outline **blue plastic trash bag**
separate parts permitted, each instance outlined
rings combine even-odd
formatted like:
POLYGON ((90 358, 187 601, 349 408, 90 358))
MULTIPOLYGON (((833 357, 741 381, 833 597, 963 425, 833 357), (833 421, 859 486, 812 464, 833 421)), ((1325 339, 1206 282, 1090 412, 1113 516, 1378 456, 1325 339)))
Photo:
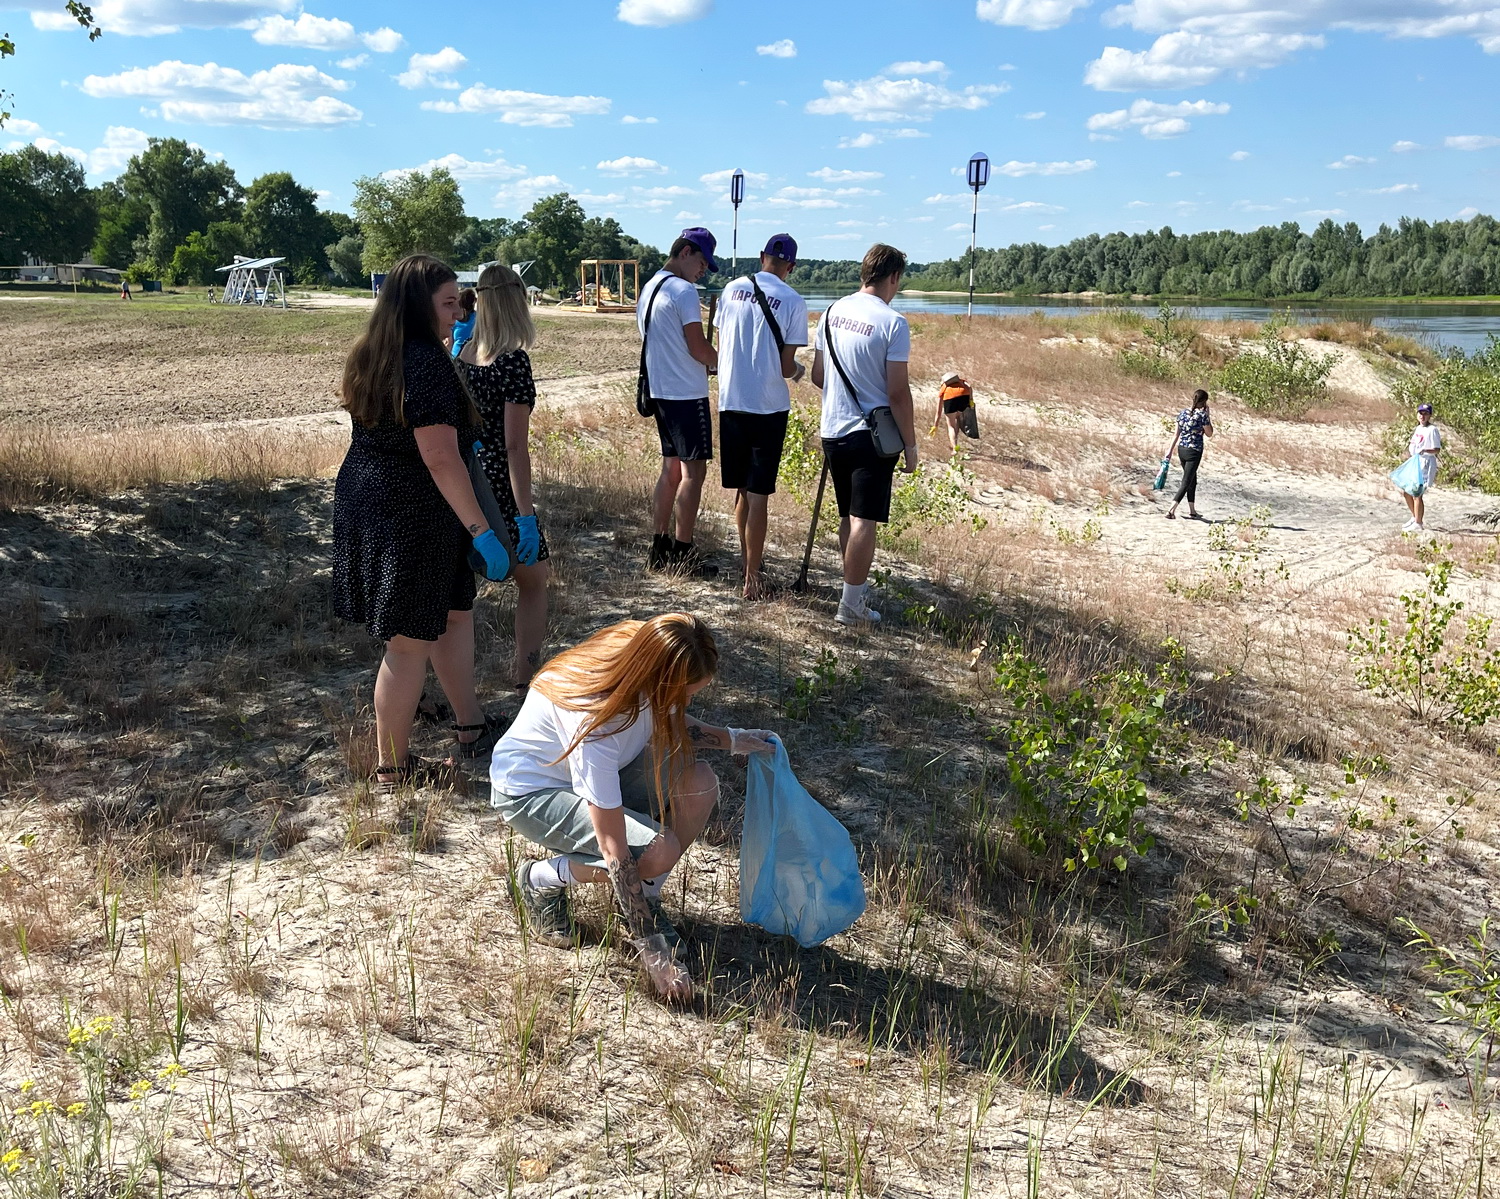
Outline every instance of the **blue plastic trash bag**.
POLYGON ((1153 490, 1158 491, 1162 491, 1166 485, 1170 464, 1170 458, 1165 458, 1161 460, 1159 471, 1154 481, 1153 490))
POLYGON ((784 745, 776 738, 775 754, 751 754, 747 771, 747 793, 740 859, 740 902, 742 918, 772 933, 790 935, 803 947, 815 946, 851 926, 865 911, 866 898, 855 849, 845 827, 804 789, 792 771, 784 745))
POLYGON ((1391 480, 1402 492, 1414 497, 1420 497, 1425 490, 1423 465, 1420 454, 1411 457, 1389 475, 1391 480))

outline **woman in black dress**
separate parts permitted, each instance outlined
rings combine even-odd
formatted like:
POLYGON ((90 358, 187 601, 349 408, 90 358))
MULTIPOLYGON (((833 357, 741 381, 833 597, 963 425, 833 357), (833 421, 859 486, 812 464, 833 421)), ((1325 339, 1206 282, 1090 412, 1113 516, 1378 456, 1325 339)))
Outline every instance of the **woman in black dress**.
POLYGON ((460 354, 474 399, 483 420, 479 454, 499 506, 511 528, 511 543, 517 548, 514 686, 523 691, 539 666, 547 613, 548 545, 538 526, 533 503, 528 437, 530 417, 537 398, 527 349, 536 341, 522 279, 508 266, 494 263, 483 271, 476 286, 477 302, 475 333, 460 354))
POLYGON ((337 477, 334 496, 333 608, 341 618, 362 623, 387 645, 374 688, 378 747, 377 787, 385 791, 421 779, 423 766, 409 755, 409 737, 430 662, 455 713, 460 757, 487 753, 499 730, 488 725, 475 693, 473 608, 476 586, 468 555, 476 550, 488 577, 503 577, 510 565, 506 550, 485 519, 473 491, 464 459, 480 419, 444 346, 458 312, 456 274, 436 259, 416 254, 400 261, 387 276, 368 326, 346 359, 341 394, 352 421, 351 445, 337 477))

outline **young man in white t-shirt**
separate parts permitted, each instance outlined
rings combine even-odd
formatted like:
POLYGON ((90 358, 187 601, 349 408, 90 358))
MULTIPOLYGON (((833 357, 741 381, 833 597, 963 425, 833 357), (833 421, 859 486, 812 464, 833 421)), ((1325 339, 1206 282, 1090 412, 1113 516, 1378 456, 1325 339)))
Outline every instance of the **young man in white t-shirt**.
POLYGON ((918 460, 912 396, 909 381, 910 331, 906 320, 889 306, 899 289, 906 264, 905 254, 889 245, 875 244, 861 261, 861 291, 832 304, 819 324, 811 380, 822 389, 821 437, 839 508, 844 587, 836 619, 841 624, 865 628, 879 622, 881 614, 868 606, 867 581, 875 550, 878 524, 888 522, 894 473, 899 459, 906 474, 916 471, 918 460), (866 421, 869 413, 889 405, 906 447, 897 459, 878 456, 866 421))
POLYGON ((643 288, 637 305, 638 327, 645 342, 645 363, 663 461, 661 472, 653 493, 653 537, 647 567, 658 570, 680 565, 709 572, 693 544, 702 488, 713 453, 713 435, 707 374, 717 369, 717 354, 704 333, 696 283, 707 271, 717 270, 713 257, 717 241, 706 228, 685 228, 672 245, 667 263, 643 288))
POLYGON ((1402 528, 1402 532, 1424 532, 1425 492, 1430 489, 1435 481, 1442 444, 1439 430, 1432 422, 1432 406, 1423 402, 1417 409, 1419 424, 1409 438, 1408 453, 1412 456, 1420 456, 1422 467, 1422 484, 1424 495, 1414 496, 1402 491, 1403 497, 1411 513, 1411 518, 1402 528))
POLYGON ((806 301, 784 281, 796 263, 797 244, 788 234, 773 235, 761 253, 759 273, 732 281, 722 292, 715 319, 718 334, 721 485, 736 492, 735 514, 740 540, 745 600, 762 599, 770 593, 760 573, 766 535, 768 497, 774 492, 787 429, 790 401, 787 379, 800 380, 805 368, 795 359, 796 349, 808 342, 806 301))

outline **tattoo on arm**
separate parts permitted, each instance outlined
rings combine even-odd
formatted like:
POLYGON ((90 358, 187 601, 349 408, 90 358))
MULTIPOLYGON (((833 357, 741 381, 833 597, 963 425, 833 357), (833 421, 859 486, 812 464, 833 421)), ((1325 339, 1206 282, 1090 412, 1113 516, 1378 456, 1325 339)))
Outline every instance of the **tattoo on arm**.
POLYGON ((718 749, 726 747, 725 739, 714 729, 689 721, 687 725, 687 734, 690 741, 695 747, 703 748, 718 749))
POLYGON ((655 932, 655 917, 644 895, 637 865, 633 858, 607 862, 607 869, 618 906, 632 940, 641 940, 655 932))
POLYGON ((474 523, 467 526, 467 528, 471 535, 477 536, 483 526, 478 523, 474 523))

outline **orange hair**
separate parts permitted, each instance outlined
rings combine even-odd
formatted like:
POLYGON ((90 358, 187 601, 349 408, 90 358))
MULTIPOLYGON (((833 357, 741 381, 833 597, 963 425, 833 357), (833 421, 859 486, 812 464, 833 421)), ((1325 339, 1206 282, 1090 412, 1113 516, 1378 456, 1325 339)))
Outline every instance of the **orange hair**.
POLYGON ((675 612, 644 620, 627 620, 605 628, 549 661, 531 685, 561 708, 588 713, 574 741, 559 755, 558 762, 613 722, 619 721, 617 730, 632 726, 648 707, 654 722, 651 742, 658 789, 665 805, 669 790, 660 774, 663 761, 670 762, 672 777, 679 776, 693 758, 685 718, 688 687, 713 677, 718 665, 718 648, 706 623, 691 613, 675 612))

